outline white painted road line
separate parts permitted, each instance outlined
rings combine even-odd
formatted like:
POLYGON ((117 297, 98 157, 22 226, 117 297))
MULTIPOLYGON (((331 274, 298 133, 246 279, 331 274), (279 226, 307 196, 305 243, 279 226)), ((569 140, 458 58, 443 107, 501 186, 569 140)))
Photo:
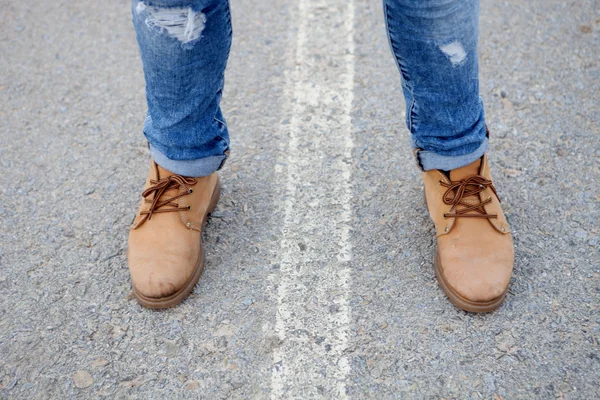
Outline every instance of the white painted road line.
POLYGON ((348 300, 351 285, 349 263, 352 256, 350 229, 352 214, 352 136, 351 113, 353 100, 354 56, 353 26, 354 22, 354 2, 345 0, 299 0, 295 69, 288 74, 286 89, 291 115, 289 125, 282 125, 283 138, 287 140, 277 170, 278 182, 286 189, 283 204, 284 224, 279 257, 281 268, 272 281, 277 287, 277 311, 275 331, 282 344, 274 350, 271 389, 271 398, 346 398, 346 378, 351 368, 346 354, 350 316, 348 300))

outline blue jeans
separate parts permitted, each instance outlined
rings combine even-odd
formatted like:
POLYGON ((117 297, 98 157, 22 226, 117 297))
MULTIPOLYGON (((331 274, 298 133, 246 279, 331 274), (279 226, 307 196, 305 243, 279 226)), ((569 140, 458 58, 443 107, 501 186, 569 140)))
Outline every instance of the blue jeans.
MULTIPOLYGON (((229 137, 227 127, 219 105, 224 83, 224 73, 231 45, 232 29, 228 0, 132 0, 133 21, 144 68, 148 109, 144 130, 154 160, 164 168, 178 174, 197 177, 211 174, 222 166, 229 152, 229 137)), ((487 143, 483 104, 479 94, 477 49, 479 10, 479 0, 383 0, 389 42, 401 76, 403 93, 406 101, 406 120, 419 166, 425 170, 435 169, 450 170, 469 164, 483 155, 487 148, 487 143)))

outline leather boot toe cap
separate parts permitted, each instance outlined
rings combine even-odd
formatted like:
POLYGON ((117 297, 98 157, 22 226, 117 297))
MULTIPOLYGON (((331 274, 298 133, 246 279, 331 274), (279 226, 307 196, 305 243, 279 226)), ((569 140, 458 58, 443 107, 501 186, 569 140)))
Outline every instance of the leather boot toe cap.
POLYGON ((131 246, 128 256, 132 283, 136 292, 146 297, 158 299, 167 297, 176 293, 184 287, 194 272, 194 268, 198 261, 198 255, 202 255, 201 249, 186 249, 176 246, 171 251, 163 245, 162 249, 158 246, 139 246, 131 246))
POLYGON ((450 288, 465 300, 473 302, 487 302, 492 301, 502 296, 506 291, 509 284, 512 273, 512 254, 491 254, 487 257, 474 257, 470 258, 458 257, 441 257, 441 270, 444 279, 450 288))

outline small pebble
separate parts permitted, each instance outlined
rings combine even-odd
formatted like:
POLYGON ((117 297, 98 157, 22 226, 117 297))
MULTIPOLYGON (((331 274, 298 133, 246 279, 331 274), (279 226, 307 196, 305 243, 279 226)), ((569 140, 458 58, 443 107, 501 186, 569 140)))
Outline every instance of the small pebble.
POLYGON ((100 357, 92 361, 91 365, 94 367, 100 367, 105 366, 110 363, 109 362, 106 358, 102 357, 100 357))
POLYGON ((199 382, 196 380, 191 380, 193 381, 188 381, 185 385, 185 389, 190 390, 195 390, 199 388, 199 382))
POLYGON ((249 306, 253 304, 253 299, 249 298, 247 298, 243 300, 242 304, 246 306, 249 306))
POLYGON ((83 370, 78 370, 73 376, 73 380, 75 384, 76 387, 81 389, 86 388, 90 386, 94 383, 94 380, 91 374, 87 371, 83 370))

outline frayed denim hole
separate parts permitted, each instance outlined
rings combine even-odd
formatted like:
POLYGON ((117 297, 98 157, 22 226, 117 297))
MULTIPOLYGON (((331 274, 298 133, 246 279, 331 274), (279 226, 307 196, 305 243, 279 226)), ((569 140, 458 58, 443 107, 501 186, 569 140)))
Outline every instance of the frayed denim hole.
POLYGON ((158 0, 138 0, 144 4, 149 7, 172 8, 186 8, 190 6, 190 4, 194 2, 191 0, 166 0, 162 1, 158 0))
POLYGON ((458 40, 454 40, 442 45, 438 45, 438 47, 454 68, 461 66, 465 64, 467 60, 467 54, 465 49, 462 43, 458 40))
POLYGON ((171 7, 149 6, 143 1, 139 1, 135 7, 135 13, 139 18, 143 18, 144 22, 148 29, 167 36, 178 41, 184 50, 190 50, 202 37, 202 33, 205 28, 207 19, 205 14, 200 11, 194 10, 191 6, 185 7, 171 7))

